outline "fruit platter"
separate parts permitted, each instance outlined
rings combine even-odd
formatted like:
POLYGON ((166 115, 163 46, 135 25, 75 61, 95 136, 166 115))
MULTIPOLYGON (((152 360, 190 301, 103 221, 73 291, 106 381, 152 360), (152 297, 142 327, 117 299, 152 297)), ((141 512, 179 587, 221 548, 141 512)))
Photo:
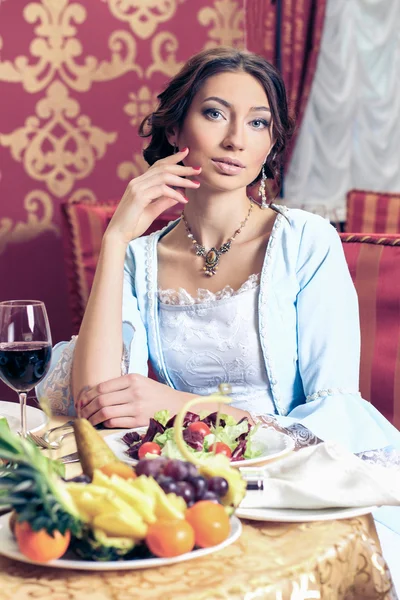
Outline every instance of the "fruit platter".
POLYGON ((233 514, 245 495, 246 484, 237 469, 232 468, 226 455, 216 454, 211 460, 203 461, 188 451, 183 441, 182 426, 186 412, 186 406, 175 421, 175 441, 184 459, 147 455, 132 466, 118 459, 97 431, 87 420, 78 417, 74 422, 74 432, 83 474, 71 479, 65 477, 65 465, 44 455, 29 439, 23 439, 0 423, 0 507, 8 507, 11 512, 0 517, 0 553, 24 562, 43 563, 53 567, 81 569, 132 569, 153 567, 192 559, 217 550, 235 541, 241 533, 241 524, 233 514))

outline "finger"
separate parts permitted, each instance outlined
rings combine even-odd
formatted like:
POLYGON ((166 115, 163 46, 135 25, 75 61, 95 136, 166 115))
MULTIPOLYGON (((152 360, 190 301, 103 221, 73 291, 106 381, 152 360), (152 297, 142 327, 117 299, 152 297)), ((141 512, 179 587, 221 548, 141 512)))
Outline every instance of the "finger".
POLYGON ((144 181, 141 186, 141 190, 145 190, 155 185, 166 184, 172 187, 178 187, 194 189, 198 189, 200 185, 199 181, 184 178, 174 174, 166 172, 160 172, 151 179, 144 181))
POLYGON ((170 155, 165 158, 161 159, 156 163, 157 165, 164 164, 176 164, 182 161, 189 153, 189 148, 185 148, 180 151, 174 154, 170 155))
MULTIPOLYGON (((164 211, 171 208, 179 203, 176 201, 169 198, 161 198, 150 204, 147 209, 151 218, 154 220, 164 211)), ((180 204, 184 204, 183 200, 180 204)))
POLYGON ((184 176, 189 177, 197 175, 202 171, 202 167, 183 166, 178 164, 166 164, 155 167, 153 167, 146 172, 152 174, 160 172, 161 173, 167 172, 176 175, 184 176))
POLYGON ((119 404, 117 405, 107 406, 102 408, 96 412, 88 419, 93 426, 97 425, 106 421, 116 418, 134 418, 134 404, 130 402, 130 403, 119 404))
POLYGON ((121 404, 128 403, 132 401, 132 391, 128 389, 120 391, 113 392, 108 394, 102 394, 93 399, 84 406, 81 406, 81 417, 85 418, 89 418, 98 411, 108 406, 121 404))
POLYGON ((83 402, 83 404, 87 404, 91 401, 97 397, 102 394, 107 394, 121 390, 129 388, 132 383, 132 374, 127 374, 129 375, 122 376, 108 380, 102 382, 97 385, 86 390, 84 392, 80 397, 83 402))
POLYGON ((185 196, 166 184, 161 184, 156 186, 150 187, 144 191, 143 196, 144 204, 148 205, 152 202, 167 198, 171 200, 175 200, 177 202, 186 204, 189 200, 185 196))
MULTIPOLYGON (((110 419, 103 422, 104 427, 111 428, 126 429, 130 429, 142 426, 141 425, 136 417, 116 417, 110 419)), ((142 424, 147 425, 147 422, 142 424)))

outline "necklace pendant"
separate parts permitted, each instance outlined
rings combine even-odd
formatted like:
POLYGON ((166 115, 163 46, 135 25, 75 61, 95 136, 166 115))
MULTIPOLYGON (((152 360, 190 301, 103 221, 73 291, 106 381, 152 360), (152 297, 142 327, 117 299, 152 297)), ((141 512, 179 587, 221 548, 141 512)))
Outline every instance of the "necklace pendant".
POLYGON ((207 276, 211 276, 215 275, 218 266, 220 255, 219 251, 213 247, 207 253, 205 257, 205 264, 204 271, 207 276))

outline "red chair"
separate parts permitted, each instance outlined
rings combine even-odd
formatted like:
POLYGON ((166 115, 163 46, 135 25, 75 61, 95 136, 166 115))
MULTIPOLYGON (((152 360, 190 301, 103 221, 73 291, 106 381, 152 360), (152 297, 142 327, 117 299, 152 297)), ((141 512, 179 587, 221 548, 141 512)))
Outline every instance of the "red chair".
POLYGON ((400 429, 400 235, 383 236, 378 234, 369 235, 355 234, 340 234, 348 266, 358 294, 360 315, 361 340, 360 390, 364 399, 368 400, 391 422, 400 429))
MULTIPOLYGON (((90 199, 61 203, 61 221, 63 237, 64 254, 68 284, 69 302, 72 316, 73 334, 78 333, 93 281, 101 246, 102 237, 117 207, 118 201, 96 202, 90 199)), ((168 211, 155 220, 146 233, 147 234, 162 228, 170 221, 176 218, 179 213, 168 211)))
POLYGON ((359 190, 351 190, 347 195, 347 212, 346 231, 351 232, 380 233, 392 234, 393 233, 400 233, 400 194, 375 192, 359 190))

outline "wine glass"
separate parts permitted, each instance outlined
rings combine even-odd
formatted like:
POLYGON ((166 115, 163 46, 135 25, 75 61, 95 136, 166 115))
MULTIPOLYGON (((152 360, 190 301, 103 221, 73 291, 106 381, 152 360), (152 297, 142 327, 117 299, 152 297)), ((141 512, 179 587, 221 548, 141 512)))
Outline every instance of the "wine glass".
POLYGON ((27 393, 47 375, 50 364, 52 350, 51 335, 46 309, 43 302, 34 300, 14 300, 0 302, 0 377, 7 385, 18 393, 21 411, 21 436, 26 438, 26 403, 27 393))

